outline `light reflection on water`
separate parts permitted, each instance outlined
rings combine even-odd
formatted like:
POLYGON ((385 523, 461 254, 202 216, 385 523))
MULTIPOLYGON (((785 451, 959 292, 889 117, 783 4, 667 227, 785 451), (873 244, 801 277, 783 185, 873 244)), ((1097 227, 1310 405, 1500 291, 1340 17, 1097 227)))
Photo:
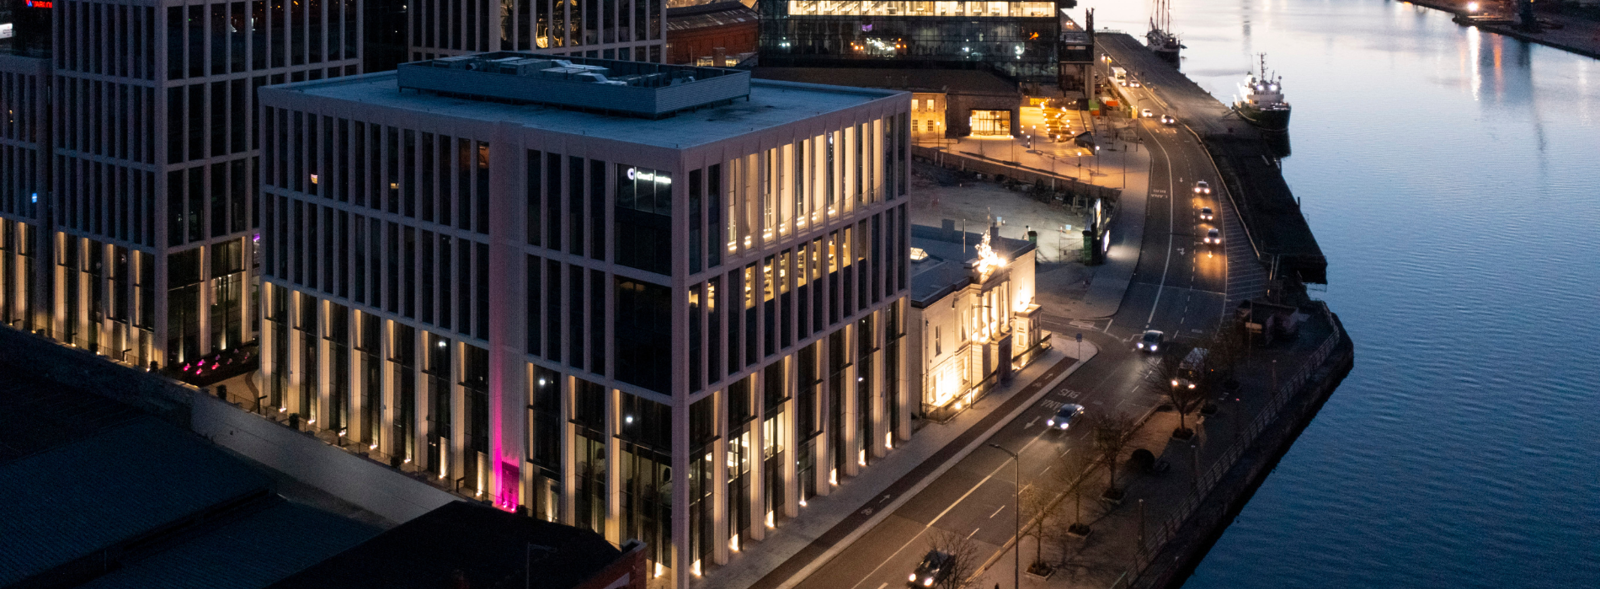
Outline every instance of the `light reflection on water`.
MULTIPOLYGON (((1185 49, 1184 71, 1225 102, 1262 50, 1281 76, 1294 111, 1292 156, 1284 161, 1285 172, 1330 263, 1328 299, 1357 341, 1357 367, 1198 568, 1189 588, 1350 587, 1600 587, 1600 434, 1600 216, 1600 61, 1454 25, 1444 12, 1384 0, 1178 0, 1172 17, 1185 49)), ((1088 0, 1099 26, 1142 34, 1148 16, 1146 2, 1088 0)))

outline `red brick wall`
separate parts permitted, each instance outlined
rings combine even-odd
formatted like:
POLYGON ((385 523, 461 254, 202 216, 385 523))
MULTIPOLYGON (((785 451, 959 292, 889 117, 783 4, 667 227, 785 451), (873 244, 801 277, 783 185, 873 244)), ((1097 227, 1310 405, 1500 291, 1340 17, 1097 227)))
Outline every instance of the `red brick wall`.
POLYGON ((692 64, 697 57, 712 55, 714 47, 724 47, 728 56, 756 50, 758 31, 758 22, 752 21, 680 32, 669 31, 667 38, 669 47, 668 64, 692 64))

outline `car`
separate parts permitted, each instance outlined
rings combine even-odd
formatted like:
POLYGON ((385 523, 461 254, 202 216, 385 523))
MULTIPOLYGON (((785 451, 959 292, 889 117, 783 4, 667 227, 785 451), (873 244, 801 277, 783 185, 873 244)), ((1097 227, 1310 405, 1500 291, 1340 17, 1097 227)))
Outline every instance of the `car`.
POLYGON ((1086 411, 1082 405, 1070 404, 1064 404, 1059 408, 1054 416, 1047 420, 1047 427, 1053 430, 1067 430, 1086 411))
POLYGON ((1208 230, 1205 240, 1205 244, 1220 244, 1221 242, 1220 231, 1216 228, 1212 228, 1208 230))
POLYGON ((1157 330, 1146 330, 1136 345, 1136 349, 1142 351, 1150 353, 1155 353, 1159 351, 1164 339, 1164 332, 1157 330))
POLYGON ((907 588, 923 588, 930 587, 945 580, 949 575, 953 558, 950 554, 934 550, 928 552, 915 570, 908 577, 907 588))
POLYGON ((1130 78, 1128 81, 1128 86, 1135 88, 1141 87, 1140 82, 1135 79, 1130 78))
POLYGON ((1201 220, 1205 221, 1209 221, 1213 220, 1213 210, 1209 207, 1202 207, 1202 208, 1199 214, 1201 220))
POLYGON ((1162 114, 1160 118, 1160 122, 1165 125, 1171 126, 1176 124, 1176 119, 1170 115, 1166 114, 1162 114))
POLYGON ((1212 189, 1206 181, 1201 180, 1196 182, 1192 191, 1196 194, 1210 195, 1212 193, 1212 189))
POLYGON ((1151 109, 1141 109, 1141 118, 1153 118, 1154 114, 1151 109))

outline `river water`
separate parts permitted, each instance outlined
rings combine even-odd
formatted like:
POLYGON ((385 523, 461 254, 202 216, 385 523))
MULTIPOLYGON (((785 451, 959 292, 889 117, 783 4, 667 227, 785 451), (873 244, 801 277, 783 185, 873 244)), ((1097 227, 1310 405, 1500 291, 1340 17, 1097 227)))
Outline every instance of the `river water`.
MULTIPOLYGON (((1182 70, 1226 103, 1260 51, 1279 74, 1293 108, 1292 151, 1283 168, 1330 263, 1326 299, 1357 342, 1355 368, 1186 584, 1192 588, 1357 587, 1600 587, 1600 61, 1458 26, 1446 14, 1404 3, 1375 0, 1177 0, 1171 17, 1186 48, 1182 70)), ((1079 5, 1097 8, 1097 26, 1142 35, 1149 10, 1146 2, 1091 0, 1079 5)))

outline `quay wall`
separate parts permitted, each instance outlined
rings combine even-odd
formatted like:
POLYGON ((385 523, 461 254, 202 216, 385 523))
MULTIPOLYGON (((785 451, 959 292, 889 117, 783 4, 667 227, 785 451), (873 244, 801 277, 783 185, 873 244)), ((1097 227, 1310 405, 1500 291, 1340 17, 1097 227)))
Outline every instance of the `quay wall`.
POLYGON ((1209 491, 1195 506, 1191 513, 1154 552, 1147 566, 1129 586, 1147 589, 1177 589, 1181 587, 1303 431, 1311 422, 1334 391, 1354 366, 1354 343, 1336 316, 1323 305, 1336 330, 1330 351, 1321 363, 1311 368, 1305 381, 1292 392, 1269 425, 1260 431, 1209 491))

